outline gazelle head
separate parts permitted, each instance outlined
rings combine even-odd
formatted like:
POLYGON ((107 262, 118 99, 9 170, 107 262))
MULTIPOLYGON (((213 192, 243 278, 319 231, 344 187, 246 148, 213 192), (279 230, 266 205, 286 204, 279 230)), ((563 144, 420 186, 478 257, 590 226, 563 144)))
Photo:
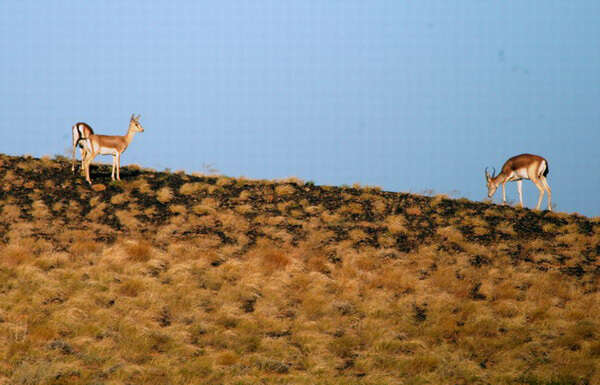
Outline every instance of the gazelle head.
POLYGON ((137 118, 133 113, 130 120, 129 128, 131 131, 138 132, 144 132, 144 129, 140 123, 139 120, 141 116, 142 115, 138 115, 137 118))
POLYGON ((488 198, 492 197, 496 191, 498 187, 498 184, 494 182, 496 172, 494 167, 493 169, 493 173, 491 175, 488 171, 487 166, 485 170, 485 175, 488 192, 488 198))

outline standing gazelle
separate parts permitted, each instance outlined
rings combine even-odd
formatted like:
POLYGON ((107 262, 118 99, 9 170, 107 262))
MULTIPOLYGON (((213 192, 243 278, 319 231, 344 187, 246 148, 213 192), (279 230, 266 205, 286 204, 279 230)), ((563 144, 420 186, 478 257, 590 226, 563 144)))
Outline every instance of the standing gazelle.
POLYGON ((83 142, 91 135, 95 133, 87 123, 79 122, 72 126, 72 171, 74 174, 75 170, 76 149, 78 145, 81 151, 82 165, 82 170, 84 167, 83 162, 87 153, 86 149, 83 142))
POLYGON ((139 121, 140 115, 136 117, 132 114, 129 125, 127 134, 123 136, 96 135, 92 133, 85 141, 85 146, 88 152, 84 162, 84 168, 87 182, 91 184, 89 169, 92 160, 99 154, 113 156, 112 171, 112 180, 115 181, 115 168, 117 179, 120 180, 120 156, 126 149, 131 142, 136 132, 145 132, 139 121))
POLYGON ((548 194, 548 210, 552 211, 551 202, 551 190, 547 182, 546 177, 549 171, 548 163, 546 159, 540 156, 529 154, 521 154, 508 159, 504 164, 500 173, 496 177, 495 168, 492 175, 489 174, 486 167, 485 174, 488 191, 488 197, 491 198, 496 191, 499 185, 502 184, 503 204, 505 204, 506 200, 505 183, 512 181, 517 181, 520 203, 523 208, 522 189, 522 179, 528 179, 533 182, 540 192, 536 208, 539 210, 545 190, 548 194))

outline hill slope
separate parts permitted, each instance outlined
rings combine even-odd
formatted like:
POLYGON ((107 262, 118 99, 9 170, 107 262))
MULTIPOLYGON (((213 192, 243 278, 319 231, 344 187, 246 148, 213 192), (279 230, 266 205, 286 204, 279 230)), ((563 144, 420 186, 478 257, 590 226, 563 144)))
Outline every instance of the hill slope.
POLYGON ((73 176, 68 161, 0 155, 0 240, 0 384, 257 384, 600 384, 600 301, 599 288, 600 220, 458 200, 379 191, 372 188, 345 188, 154 172, 133 167, 122 168, 120 183, 111 183, 108 166, 92 168, 95 184, 91 189, 81 176, 73 176))

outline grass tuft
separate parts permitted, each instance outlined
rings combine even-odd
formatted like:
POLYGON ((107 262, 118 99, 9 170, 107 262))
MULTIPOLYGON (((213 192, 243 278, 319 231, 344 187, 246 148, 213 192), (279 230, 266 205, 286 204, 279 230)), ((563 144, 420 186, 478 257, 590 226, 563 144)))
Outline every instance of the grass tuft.
POLYGON ((128 241, 124 247, 127 254, 129 260, 136 262, 145 262, 149 261, 152 256, 152 247, 150 243, 144 240, 137 240, 133 241, 128 241))

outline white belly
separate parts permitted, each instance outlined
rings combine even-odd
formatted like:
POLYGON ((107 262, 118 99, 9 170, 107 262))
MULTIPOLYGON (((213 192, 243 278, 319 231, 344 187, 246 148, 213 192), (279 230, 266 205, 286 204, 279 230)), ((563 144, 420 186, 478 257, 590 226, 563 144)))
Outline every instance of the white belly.
POLYGON ((105 155, 111 155, 116 156, 118 151, 114 148, 101 146, 98 147, 98 145, 93 143, 89 140, 84 140, 86 141, 82 141, 79 143, 83 143, 87 150, 93 153, 105 155))
POLYGON ((511 181, 515 181, 523 179, 529 179, 527 169, 523 168, 522 169, 514 170, 510 175, 508 179, 511 181))
POLYGON ((104 155, 117 155, 117 151, 114 148, 100 147, 98 153, 104 155))

